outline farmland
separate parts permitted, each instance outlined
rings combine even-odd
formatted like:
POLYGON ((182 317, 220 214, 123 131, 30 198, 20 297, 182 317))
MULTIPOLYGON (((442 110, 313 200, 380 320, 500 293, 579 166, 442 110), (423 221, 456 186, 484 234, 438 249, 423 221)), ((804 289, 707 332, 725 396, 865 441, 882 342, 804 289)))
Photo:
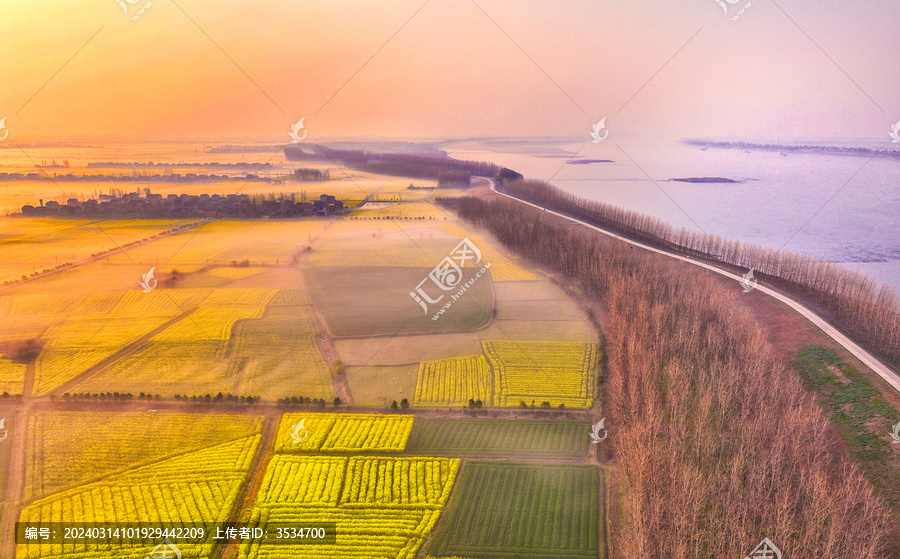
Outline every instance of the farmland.
POLYGON ((590 406, 593 397, 594 373, 597 358, 595 345, 587 343, 547 342, 484 341, 484 350, 495 373, 494 405, 506 406, 515 405, 530 398, 540 401, 549 401, 551 405, 581 408, 590 406))
MULTIPOLYGON (((259 442, 259 436, 252 436, 132 469, 33 502, 21 512, 21 522, 104 522, 108 523, 145 522, 198 522, 221 523, 227 520, 259 442)), ((106 557, 139 556, 148 552, 152 546, 131 548, 97 543, 67 544, 20 545, 16 555, 27 558, 74 556, 92 551, 106 557)), ((182 547, 183 557, 207 557, 212 549, 211 544, 187 544, 182 547)))
POLYGON ((429 554, 440 557, 453 556, 496 558, 515 557, 519 559, 568 559, 605 557, 597 527, 601 525, 599 504, 602 498, 599 468, 587 466, 533 466, 509 463, 485 463, 474 462, 466 465, 440 525, 428 547, 429 554))
POLYGON ((125 220, 109 221, 37 219, 18 220, 0 219, 0 237, 3 243, 3 258, 0 262, 0 285, 7 281, 20 279, 22 275, 30 276, 33 272, 53 268, 62 264, 73 264, 89 258, 94 254, 121 247, 130 243, 153 237, 172 229, 188 224, 193 221, 159 220, 125 220))
POLYGON ((413 425, 413 416, 403 415, 293 413, 283 415, 277 437, 276 449, 280 452, 305 452, 318 450, 324 452, 391 451, 403 451, 413 425), (294 425, 302 424, 303 428, 295 430, 294 425))
MULTIPOLYGON (((356 209, 348 215, 352 218, 365 219, 381 219, 390 218, 413 219, 444 219, 448 214, 432 204, 417 202, 403 202, 383 204, 377 202, 371 205, 367 204, 356 209)), ((419 197, 423 197, 420 193, 419 197)))
POLYGON ((427 361, 420 364, 415 400, 416 405, 463 406, 471 399, 486 402, 492 401, 492 392, 493 382, 490 369, 486 360, 482 355, 432 361, 427 361))
MULTIPOLYGON (((319 305, 333 333, 338 336, 387 335, 402 333, 430 333, 474 330, 486 324, 490 319, 492 306, 491 283, 489 278, 478 279, 440 320, 431 320, 438 307, 427 314, 409 295, 431 270, 426 268, 384 267, 353 268, 345 267, 325 267, 312 270, 310 274, 310 292, 319 305)), ((474 278, 474 271, 469 267, 463 271, 461 284, 474 278)))
POLYGON ((484 405, 505 406, 540 403, 554 407, 585 408, 591 406, 594 390, 594 372, 597 365, 596 347, 594 343, 571 342, 544 342, 493 340, 483 340, 482 345, 486 356, 473 356, 421 362, 416 387, 416 404, 435 406, 462 405, 471 400, 482 401, 484 405))
POLYGON ((338 558, 391 557, 399 559, 412 559, 433 526, 451 490, 459 464, 458 460, 440 458, 295 456, 291 455, 278 455, 270 462, 250 522, 336 522, 339 529, 335 544, 288 545, 242 544, 240 558, 247 559, 286 557, 329 557, 338 558))
POLYGON ((590 423, 580 421, 515 419, 511 420, 447 419, 420 418, 416 421, 409 439, 408 448, 410 452, 432 455, 478 457, 529 457, 582 458, 586 456, 590 423))
POLYGON ((28 420, 25 500, 36 499, 54 492, 71 488, 98 478, 180 455, 184 453, 247 437, 259 433, 260 419, 252 416, 130 413, 41 412, 33 414, 28 420), (73 437, 74 432, 84 436, 73 437))
MULTIPOLYGON (((296 289, 282 290, 250 287, 242 288, 221 287, 173 289, 125 295, 114 312, 129 312, 142 333, 152 332, 177 313, 184 316, 138 344, 77 386, 76 390, 99 391, 105 387, 124 392, 137 381, 144 389, 169 395, 226 392, 261 395, 275 399, 302 388, 303 392, 311 396, 327 398, 333 395, 328 369, 317 347, 318 324, 307 305, 308 299, 303 292, 296 289), (278 353, 272 354, 273 344, 284 349, 278 353)), ((138 336, 134 336, 101 352, 96 349, 92 361, 76 366, 76 361, 59 359, 60 366, 68 371, 63 380, 73 377, 120 350, 138 336)), ((116 321, 107 319, 100 331, 118 331, 116 321)), ((50 378, 45 384, 52 388, 62 381, 50 378)), ((85 329, 84 337, 90 339, 90 329, 85 329)))
MULTIPOLYGON (((342 219, 211 221, 190 230, 160 236, 49 276, 6 287, 0 294, 0 389, 24 396, 9 401, 6 428, 21 445, 0 448, 0 461, 14 453, 2 508, 4 527, 17 520, 218 521, 241 519, 253 522, 337 522, 340 531, 335 542, 317 546, 179 544, 183 557, 297 558, 424 558, 425 546, 461 488, 457 480, 477 458, 530 459, 581 466, 589 462, 586 419, 442 419, 443 408, 463 409, 472 398, 487 407, 517 407, 521 391, 534 400, 577 406, 571 381, 593 358, 595 337, 580 310, 563 291, 494 245, 493 240, 456 222, 454 216, 426 202, 429 194, 387 180, 371 206, 342 219), (435 321, 409 294, 465 237, 473 241, 492 268, 435 321), (519 353, 550 363, 544 373, 563 384, 553 390, 527 374, 519 353), (290 396, 327 402, 309 410, 275 407, 275 401, 290 396), (261 398, 258 408, 216 401, 218 392, 261 398), (146 292, 138 283, 152 266, 159 285, 146 292), (409 412, 390 412, 390 404, 408 399, 409 412), (420 410, 439 417, 416 417, 420 410), (137 399, 139 392, 160 397, 137 399)), ((85 559, 145 558, 151 549, 137 546, 114 550, 91 544, 80 546, 18 545, 17 557, 85 559)), ((23 219, 14 223, 40 228, 60 225, 23 219)), ((479 268, 464 265, 462 283, 472 279, 479 268)), ((569 479, 551 466, 550 478, 569 479)))

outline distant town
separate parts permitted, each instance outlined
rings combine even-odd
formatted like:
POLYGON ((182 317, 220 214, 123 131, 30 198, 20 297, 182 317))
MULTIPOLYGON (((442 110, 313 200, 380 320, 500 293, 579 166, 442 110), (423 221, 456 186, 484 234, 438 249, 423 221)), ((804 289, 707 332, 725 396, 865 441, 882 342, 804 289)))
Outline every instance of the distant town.
POLYGON ((142 197, 140 192, 123 193, 115 191, 85 200, 70 198, 63 203, 53 200, 45 202, 41 199, 38 205, 23 205, 20 213, 12 216, 33 217, 56 217, 73 218, 84 217, 107 218, 131 218, 208 217, 240 217, 244 218, 321 216, 342 215, 346 212, 344 202, 324 193, 317 199, 308 202, 305 192, 267 196, 242 194, 179 194, 153 194, 147 187, 142 197))

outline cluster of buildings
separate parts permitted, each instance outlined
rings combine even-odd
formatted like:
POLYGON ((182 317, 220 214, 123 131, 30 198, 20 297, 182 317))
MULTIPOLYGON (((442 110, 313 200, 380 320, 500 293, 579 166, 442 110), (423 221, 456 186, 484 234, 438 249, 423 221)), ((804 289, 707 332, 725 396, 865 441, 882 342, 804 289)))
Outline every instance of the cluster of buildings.
POLYGON ((325 193, 312 202, 296 201, 293 195, 267 199, 261 195, 235 194, 222 195, 216 194, 211 195, 171 194, 167 196, 149 193, 142 197, 138 192, 121 194, 101 194, 95 199, 81 201, 72 197, 64 203, 40 200, 39 205, 24 205, 21 209, 21 217, 72 217, 127 218, 208 217, 288 217, 341 215, 345 212, 343 202, 325 193))

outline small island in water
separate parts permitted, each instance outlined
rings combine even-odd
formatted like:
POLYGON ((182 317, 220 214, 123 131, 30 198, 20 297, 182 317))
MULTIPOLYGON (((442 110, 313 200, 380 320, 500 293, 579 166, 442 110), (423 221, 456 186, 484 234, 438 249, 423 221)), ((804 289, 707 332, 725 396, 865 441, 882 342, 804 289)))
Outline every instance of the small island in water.
POLYGON ((737 183, 742 181, 740 181, 727 178, 717 177, 693 177, 689 178, 674 178, 669 180, 671 181, 693 183, 737 183))

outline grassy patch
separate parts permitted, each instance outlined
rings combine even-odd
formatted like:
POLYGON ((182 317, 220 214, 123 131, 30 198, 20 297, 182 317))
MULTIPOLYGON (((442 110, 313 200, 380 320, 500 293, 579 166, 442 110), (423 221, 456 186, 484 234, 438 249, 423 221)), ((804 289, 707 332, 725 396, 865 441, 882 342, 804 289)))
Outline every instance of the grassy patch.
POLYGON ((894 511, 900 511, 900 444, 892 444, 890 434, 892 425, 900 421, 900 412, 882 397, 879 391, 855 369, 841 360, 836 353, 827 348, 819 346, 809 346, 799 352, 793 364, 808 387, 820 396, 821 402, 856 457, 863 471, 877 491, 894 511))
POLYGON ((465 466, 443 517, 427 550, 430 555, 488 558, 515 557, 519 559, 569 559, 605 557, 599 531, 601 513, 599 505, 602 492, 599 468, 591 466, 535 466, 523 464, 473 462, 465 466))
POLYGON ((407 448, 410 452, 433 455, 500 457, 508 456, 525 457, 578 458, 587 456, 589 427, 589 422, 526 420, 430 419, 418 418, 414 424, 407 448))
MULTIPOLYGON (((426 268, 384 267, 323 267, 310 269, 308 273, 310 292, 324 316, 333 334, 337 336, 390 335, 397 333, 429 333, 473 330, 485 325, 490 318, 492 307, 491 280, 485 274, 466 290, 438 320, 431 320, 441 305, 431 304, 426 314, 410 295, 431 270, 426 268)), ((459 286, 474 278, 477 269, 465 268, 459 286)), ((459 290, 444 293, 442 305, 459 290)), ((436 287, 430 286, 433 298, 438 295, 436 287)))

